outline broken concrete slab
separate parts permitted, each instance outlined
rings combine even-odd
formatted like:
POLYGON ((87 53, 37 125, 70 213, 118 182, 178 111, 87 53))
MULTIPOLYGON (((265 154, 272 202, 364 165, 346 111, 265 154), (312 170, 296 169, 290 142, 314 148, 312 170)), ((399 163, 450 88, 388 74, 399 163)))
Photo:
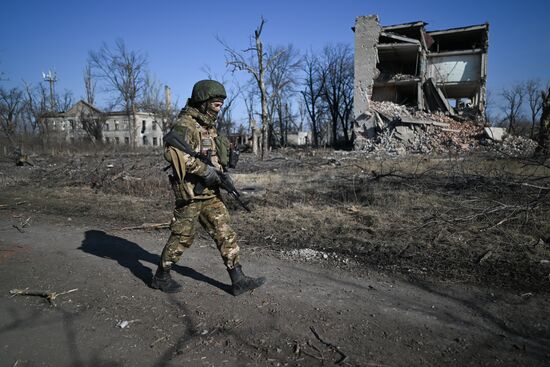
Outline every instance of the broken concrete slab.
POLYGON ((412 38, 402 36, 389 32, 382 32, 381 31, 380 36, 385 37, 391 39, 395 41, 400 41, 408 43, 412 43, 415 44, 420 45, 420 41, 412 38))
POLYGON ((405 142, 410 143, 414 140, 415 135, 414 130, 407 126, 399 125, 395 127, 395 132, 394 136, 398 139, 405 142))
POLYGON ((506 128, 498 127, 485 127, 484 130, 485 135, 489 138, 495 141, 502 141, 506 132, 506 128))
POLYGON ((404 123, 410 124, 427 125, 435 126, 443 128, 447 128, 451 125, 447 123, 446 123, 428 120, 421 120, 411 117, 406 116, 402 116, 400 119, 401 122, 404 123))
POLYGON ((363 113, 357 117, 354 122, 354 133, 356 137, 371 138, 376 137, 376 128, 379 122, 378 121, 379 117, 374 114, 363 113))
POLYGON ((440 88, 436 84, 433 78, 428 78, 424 84, 425 95, 428 102, 429 109, 433 112, 437 111, 441 111, 447 113, 452 116, 455 115, 454 109, 450 106, 445 96, 440 88))

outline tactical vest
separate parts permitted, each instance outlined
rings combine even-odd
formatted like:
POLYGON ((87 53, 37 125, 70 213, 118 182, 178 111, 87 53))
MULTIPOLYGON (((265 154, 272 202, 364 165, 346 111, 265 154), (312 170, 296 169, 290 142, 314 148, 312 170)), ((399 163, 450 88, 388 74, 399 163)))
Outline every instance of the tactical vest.
MULTIPOLYGON (((226 137, 218 136, 215 126, 205 126, 197 121, 205 116, 194 110, 188 109, 184 109, 178 120, 174 126, 174 130, 182 134, 187 142, 194 151, 210 158, 216 169, 221 170, 227 165, 229 154, 229 143, 226 137)), ((197 174, 198 172, 203 173, 200 167, 204 167, 202 161, 200 164, 197 159, 177 149, 167 146, 165 150, 164 158, 172 164, 173 171, 173 175, 170 181, 176 197, 176 201, 186 202, 195 199, 207 199, 215 196, 219 193, 216 189, 205 188, 203 192, 198 195, 195 191, 195 187, 200 178, 197 174)))

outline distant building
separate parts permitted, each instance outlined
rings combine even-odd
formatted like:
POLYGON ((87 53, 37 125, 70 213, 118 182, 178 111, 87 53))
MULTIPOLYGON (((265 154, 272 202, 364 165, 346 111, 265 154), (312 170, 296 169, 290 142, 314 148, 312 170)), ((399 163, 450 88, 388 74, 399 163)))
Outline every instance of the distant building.
POLYGON ((287 133, 287 141, 288 145, 293 146, 306 146, 311 144, 311 132, 303 131, 293 131, 287 133))
POLYGON ((155 147, 162 146, 163 143, 162 118, 148 112, 136 112, 134 116, 136 121, 133 134, 131 134, 129 121, 126 112, 116 111, 102 111, 82 100, 80 100, 67 111, 58 113, 51 113, 44 116, 44 123, 48 128, 49 132, 61 140, 72 142, 91 138, 90 128, 86 129, 85 124, 92 124, 97 128, 101 129, 102 141, 107 144, 118 145, 131 145, 131 139, 134 138, 136 147, 155 147))

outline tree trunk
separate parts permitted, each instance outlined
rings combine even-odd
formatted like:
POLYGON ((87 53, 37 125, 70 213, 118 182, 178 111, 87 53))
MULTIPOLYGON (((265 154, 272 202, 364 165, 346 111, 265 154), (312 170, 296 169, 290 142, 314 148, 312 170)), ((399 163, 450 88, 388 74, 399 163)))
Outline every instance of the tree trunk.
POLYGON ((547 92, 542 94, 542 111, 540 121, 539 137, 538 142, 538 146, 536 150, 536 154, 550 155, 550 87, 547 92))
POLYGON ((268 136, 270 125, 268 121, 267 100, 267 93, 265 83, 265 70, 263 56, 263 45, 260 37, 264 22, 263 17, 261 23, 255 34, 256 47, 258 62, 258 80, 257 80, 261 96, 261 109, 262 131, 262 136, 261 159, 267 158, 269 145, 269 136, 268 136))
POLYGON ((282 104, 279 98, 277 105, 277 112, 279 121, 280 137, 279 141, 282 148, 286 145, 285 142, 285 130, 283 113, 282 104))

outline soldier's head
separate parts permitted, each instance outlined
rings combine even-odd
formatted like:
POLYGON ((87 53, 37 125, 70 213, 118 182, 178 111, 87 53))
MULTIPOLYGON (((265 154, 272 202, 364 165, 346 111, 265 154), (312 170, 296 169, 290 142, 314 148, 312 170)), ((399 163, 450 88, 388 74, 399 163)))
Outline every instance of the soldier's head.
POLYGON ((213 115, 217 115, 223 105, 224 100, 227 96, 224 86, 220 83, 214 80, 201 80, 194 85, 189 103, 193 107, 197 108, 203 113, 207 113, 213 115))

